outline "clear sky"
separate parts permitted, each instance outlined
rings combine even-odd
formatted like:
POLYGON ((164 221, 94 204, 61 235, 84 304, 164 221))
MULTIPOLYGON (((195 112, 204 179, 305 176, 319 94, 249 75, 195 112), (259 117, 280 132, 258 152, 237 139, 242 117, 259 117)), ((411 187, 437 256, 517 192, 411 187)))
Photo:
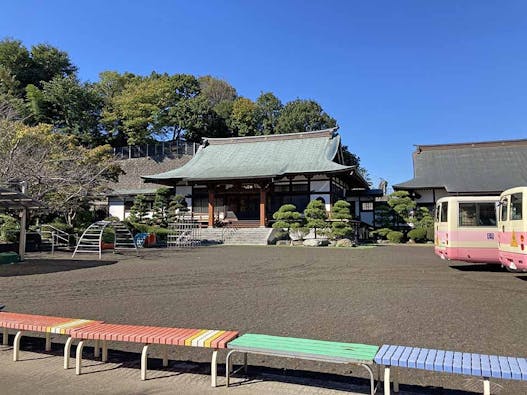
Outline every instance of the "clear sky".
POLYGON ((22 40, 26 46, 46 42, 68 52, 79 71, 81 80, 97 81, 99 72, 107 70, 148 74, 152 71, 201 75, 209 74, 229 81, 242 96, 256 99, 261 92, 273 91, 283 102, 298 98, 316 100, 339 124, 344 143, 362 159, 362 165, 369 171, 374 187, 382 177, 391 185, 412 178, 412 153, 415 144, 433 144, 527 138, 527 2, 510 0, 500 1, 477 0, 395 1, 313 0, 209 1, 187 0, 99 1, 8 0, 2 2, 0 18, 0 38, 10 37, 22 40))

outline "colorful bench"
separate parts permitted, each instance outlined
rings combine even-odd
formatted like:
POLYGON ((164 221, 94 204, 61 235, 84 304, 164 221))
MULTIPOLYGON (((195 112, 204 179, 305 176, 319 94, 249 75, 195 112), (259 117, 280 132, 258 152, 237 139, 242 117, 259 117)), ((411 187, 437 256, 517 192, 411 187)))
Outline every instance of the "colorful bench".
POLYGON ((261 354, 265 355, 335 363, 354 364, 364 367, 368 372, 370 376, 370 385, 371 395, 375 394, 376 388, 374 376, 372 368, 374 358, 379 348, 378 346, 306 339, 286 337, 271 336, 258 334, 245 334, 227 343, 227 348, 230 350, 227 355, 226 362, 226 379, 228 388, 232 369, 230 359, 233 354, 238 352, 244 354, 244 367, 247 371, 247 354, 261 354))
MULTIPOLYGON (((45 351, 51 351, 51 334, 70 335, 74 330, 102 322, 98 321, 58 317, 16 313, 6 312, 0 312, 0 325, 3 329, 3 345, 8 345, 8 329, 15 329, 19 332, 16 333, 13 345, 13 360, 18 362, 21 338, 25 331, 45 333, 46 338, 45 351)), ((64 368, 69 369, 69 359, 71 348, 71 336, 66 342, 64 352, 64 368)))
MULTIPOLYGON (((390 367, 401 367, 476 376, 482 377, 484 381, 483 395, 490 395, 490 385, 489 378, 509 379, 527 381, 527 359, 489 355, 410 347, 390 345, 383 345, 373 360, 378 364, 385 366, 384 377, 384 395, 390 395, 390 367)), ((395 370, 394 372, 393 382, 394 392, 398 392, 398 383, 395 370)))
POLYGON ((77 346, 76 357, 76 374, 80 376, 82 365, 82 353, 85 340, 102 341, 102 361, 106 362, 108 358, 108 352, 107 341, 113 341, 139 343, 145 344, 141 354, 141 379, 146 380, 148 349, 149 344, 157 344, 164 345, 163 366, 168 366, 167 346, 171 345, 178 346, 204 347, 213 349, 211 364, 211 384, 214 388, 217 384, 217 353, 218 349, 226 348, 227 343, 238 336, 238 332, 232 331, 197 329, 191 329, 145 326, 105 324, 101 323, 84 328, 79 328, 71 333, 72 338, 81 340, 77 346))

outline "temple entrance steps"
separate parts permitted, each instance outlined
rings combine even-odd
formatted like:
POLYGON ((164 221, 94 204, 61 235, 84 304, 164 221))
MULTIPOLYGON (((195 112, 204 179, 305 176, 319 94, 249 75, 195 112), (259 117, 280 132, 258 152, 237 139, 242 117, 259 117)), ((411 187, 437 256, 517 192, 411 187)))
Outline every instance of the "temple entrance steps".
POLYGON ((271 228, 206 228, 201 229, 200 236, 201 240, 210 240, 222 242, 227 245, 267 245, 267 242, 272 230, 271 228))

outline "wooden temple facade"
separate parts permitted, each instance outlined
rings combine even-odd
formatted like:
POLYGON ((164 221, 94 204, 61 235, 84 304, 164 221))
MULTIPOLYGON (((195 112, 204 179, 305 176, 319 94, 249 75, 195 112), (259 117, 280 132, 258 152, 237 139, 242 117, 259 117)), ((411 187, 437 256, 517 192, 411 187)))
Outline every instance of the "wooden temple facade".
POLYGON ((272 220, 272 216, 283 204, 293 203, 301 213, 311 200, 318 199, 325 203, 327 212, 331 212, 331 205, 338 200, 361 195, 362 191, 369 191, 368 184, 354 166, 344 166, 340 138, 335 128, 320 131, 277 135, 246 137, 205 139, 193 158, 183 166, 166 172, 142 177, 147 182, 174 187, 176 193, 184 196, 193 218, 206 223, 212 227, 226 222, 248 227, 266 227, 272 220))

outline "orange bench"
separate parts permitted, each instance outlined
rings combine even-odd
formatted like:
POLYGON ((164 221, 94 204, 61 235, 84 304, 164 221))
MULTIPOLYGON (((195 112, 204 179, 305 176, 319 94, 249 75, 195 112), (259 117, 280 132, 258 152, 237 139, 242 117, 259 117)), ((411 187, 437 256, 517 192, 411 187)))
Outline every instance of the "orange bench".
MULTIPOLYGON (((24 332, 40 332, 45 333, 46 339, 45 351, 51 351, 51 334, 69 335, 76 329, 88 327, 91 325, 101 323, 102 321, 58 317, 16 313, 6 312, 0 312, 0 325, 3 329, 3 345, 8 345, 8 329, 16 329, 17 331, 14 339, 13 348, 13 360, 17 362, 19 358, 20 342, 24 332)), ((64 368, 69 369, 69 359, 72 339, 69 337, 65 345, 64 354, 64 368)))
POLYGON ((114 341, 140 343, 144 344, 141 356, 141 379, 146 380, 148 352, 148 345, 153 344, 164 345, 163 366, 168 366, 167 349, 169 345, 182 346, 204 347, 213 349, 211 364, 211 384, 214 388, 217 384, 217 351, 226 347, 227 343, 238 336, 238 332, 234 331, 195 329, 126 325, 100 323, 87 327, 77 328, 71 332, 71 338, 80 340, 76 352, 76 374, 80 376, 82 365, 82 353, 85 340, 102 341, 102 361, 106 362, 108 358, 108 352, 107 341, 114 341))

